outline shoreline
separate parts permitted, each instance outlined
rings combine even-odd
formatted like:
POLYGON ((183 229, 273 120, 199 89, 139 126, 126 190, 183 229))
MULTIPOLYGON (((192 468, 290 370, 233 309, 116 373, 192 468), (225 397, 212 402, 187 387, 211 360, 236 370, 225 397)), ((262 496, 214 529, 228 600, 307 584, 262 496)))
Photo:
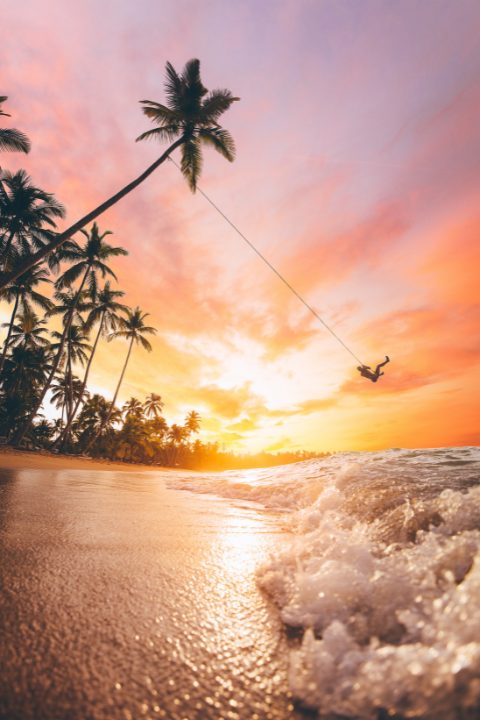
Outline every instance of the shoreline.
POLYGON ((17 450, 10 448, 0 448, 0 469, 22 470, 27 469, 56 469, 97 470, 131 472, 149 471, 174 472, 182 471, 182 468, 176 468, 152 465, 132 464, 92 458, 63 455, 56 455, 43 451, 35 451, 17 450))

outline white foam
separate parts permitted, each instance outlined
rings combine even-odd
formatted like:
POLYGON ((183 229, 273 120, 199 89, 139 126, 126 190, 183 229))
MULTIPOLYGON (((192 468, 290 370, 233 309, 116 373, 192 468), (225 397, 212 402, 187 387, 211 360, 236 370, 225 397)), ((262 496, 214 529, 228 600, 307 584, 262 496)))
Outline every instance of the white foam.
POLYGON ((322 714, 374 720, 381 708, 387 713, 441 720, 480 716, 480 450, 459 448, 430 451, 388 451, 383 453, 347 454, 253 474, 226 473, 194 482, 192 488, 263 502, 266 507, 287 510, 293 533, 289 546, 256 571, 259 585, 275 600, 285 624, 304 631, 301 641, 292 641, 289 680, 293 695, 304 705, 320 709, 322 714))

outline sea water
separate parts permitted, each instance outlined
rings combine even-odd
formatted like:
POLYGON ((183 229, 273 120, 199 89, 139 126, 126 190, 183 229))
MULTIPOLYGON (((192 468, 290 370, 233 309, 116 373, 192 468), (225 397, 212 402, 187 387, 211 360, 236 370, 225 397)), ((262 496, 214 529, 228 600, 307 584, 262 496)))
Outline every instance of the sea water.
POLYGON ((369 720, 391 716, 452 720, 480 717, 480 447, 411 450, 399 449, 367 453, 343 453, 282 467, 190 477, 173 482, 182 488, 260 502, 266 510, 279 513, 279 522, 291 531, 287 545, 256 570, 258 585, 276 602, 283 622, 290 635, 289 682, 292 694, 302 706, 318 709, 321 715, 369 720))

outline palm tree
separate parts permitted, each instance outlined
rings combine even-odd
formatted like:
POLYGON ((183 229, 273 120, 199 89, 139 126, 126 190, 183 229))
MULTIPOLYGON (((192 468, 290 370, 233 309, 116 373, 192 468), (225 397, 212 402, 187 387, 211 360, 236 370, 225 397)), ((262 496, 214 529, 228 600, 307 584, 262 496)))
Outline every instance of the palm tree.
POLYGON ((9 435, 16 431, 18 427, 24 424, 36 403, 38 394, 45 381, 45 377, 50 368, 49 348, 43 347, 36 347, 18 346, 13 348, 6 360, 2 377, 2 396, 0 404, 0 413, 5 434, 9 435))
POLYGON ((161 414, 164 404, 162 399, 160 395, 154 393, 150 393, 150 394, 146 399, 143 406, 147 417, 158 418, 161 414))
MULTIPOLYGON (((2 128, 0 131, 0 150, 14 151, 28 153, 30 150, 30 141, 24 133, 15 129, 8 129, 2 128)), ((0 116, 10 117, 10 114, 4 112, 0 106, 0 116)), ((8 96, 0 96, 0 105, 7 100, 8 96)))
POLYGON ((124 248, 111 246, 104 241, 105 236, 112 233, 108 231, 101 234, 96 223, 94 223, 90 233, 82 231, 86 238, 86 244, 82 247, 75 243, 70 243, 68 247, 63 249, 62 259, 75 263, 55 282, 59 293, 64 287, 71 287, 76 280, 82 278, 79 287, 70 297, 71 305, 64 317, 64 328, 58 346, 57 354, 50 374, 44 389, 40 396, 38 405, 24 427, 20 427, 14 438, 15 442, 19 443, 38 411, 57 370, 77 307, 83 295, 85 284, 89 285, 91 294, 96 295, 97 289, 97 272, 104 278, 107 274, 116 279, 116 275, 109 267, 106 262, 109 258, 129 254, 124 248))
POLYGON ((112 429, 112 425, 119 420, 121 416, 119 411, 115 408, 112 410, 111 404, 102 396, 98 394, 93 394, 84 404, 74 425, 74 431, 78 438, 78 445, 82 449, 89 445, 91 438, 99 439, 100 434, 107 432, 112 429))
POLYGON ((97 283, 99 273, 104 278, 108 275, 117 280, 116 276, 107 263, 111 258, 128 255, 128 251, 119 246, 112 246, 104 241, 105 236, 113 234, 108 230, 100 233, 97 223, 93 223, 90 232, 80 230, 86 239, 84 246, 73 243, 62 253, 62 259, 73 263, 57 281, 56 286, 59 290, 72 286, 78 279, 82 277, 78 293, 82 292, 87 283, 89 287, 90 295, 95 298, 98 290, 97 283))
MULTIPOLYGON (((88 337, 82 325, 78 325, 72 323, 69 328, 67 335, 66 348, 65 375, 65 381, 68 388, 66 407, 67 418, 67 422, 71 417, 74 405, 78 397, 74 393, 73 384, 73 364, 80 363, 83 367, 88 360, 89 352, 92 348, 86 341, 88 337)), ((51 335, 58 340, 58 343, 52 345, 52 348, 58 352, 58 348, 62 343, 62 338, 63 334, 55 331, 51 335)), ((81 400, 82 394, 78 398, 81 400)))
MULTIPOLYGON (((156 329, 150 326, 146 326, 144 321, 149 314, 143 312, 138 306, 137 308, 128 310, 126 318, 120 318, 119 323, 119 329, 110 334, 109 339, 124 338, 130 341, 125 361, 110 407, 112 412, 116 404, 117 398, 126 370, 131 354, 134 343, 139 344, 150 353, 153 348, 144 335, 151 335, 156 334, 156 329)), ((87 452, 102 431, 104 427, 101 427, 97 434, 91 439, 86 449, 87 452)), ((110 419, 110 414, 106 419, 106 424, 110 419)))
POLYGON ((56 377, 56 382, 51 384, 51 400, 54 405, 62 410, 62 422, 60 430, 60 440, 63 433, 63 420, 70 397, 73 397, 79 403, 90 395, 82 387, 82 381, 78 378, 74 376, 70 377, 66 375, 61 375, 56 377))
POLYGON ((11 335, 18 309, 21 308, 23 312, 32 311, 32 305, 38 306, 45 311, 49 311, 53 306, 52 301, 44 295, 35 290, 39 284, 43 282, 50 283, 47 272, 43 268, 37 267, 28 270, 5 288, 0 294, 0 298, 4 299, 9 303, 13 302, 14 304, 8 327, 7 337, 5 339, 1 358, 0 359, 0 373, 2 372, 5 360, 11 339, 11 335))
POLYGON ((43 335, 49 331, 46 327, 46 320, 39 318, 33 311, 24 310, 23 314, 18 317, 18 322, 12 326, 11 343, 11 347, 23 347, 32 348, 45 347, 49 345, 49 340, 43 335))
POLYGON ((136 140, 141 140, 153 138, 171 143, 164 153, 138 177, 107 200, 50 241, 47 246, 39 250, 18 270, 7 273, 0 283, 0 290, 2 285, 12 281, 19 274, 40 261, 50 252, 61 245, 76 232, 91 222, 133 190, 154 172, 159 166, 165 162, 176 148, 182 147, 181 169, 192 190, 195 190, 202 164, 201 145, 210 145, 228 160, 233 161, 235 153, 233 137, 219 125, 220 116, 239 98, 233 96, 229 90, 214 90, 209 92, 204 86, 200 77, 200 62, 196 58, 187 62, 180 75, 168 61, 166 65, 165 93, 167 97, 166 104, 146 100, 141 102, 143 112, 155 123, 157 127, 140 135, 136 140))
POLYGON ((199 432, 200 428, 201 417, 198 412, 192 410, 187 416, 185 423, 185 429, 188 435, 199 432))
POLYGON ((176 424, 172 424, 168 432, 168 437, 172 451, 170 455, 170 462, 172 465, 176 465, 178 459, 179 449, 182 444, 187 436, 187 432, 185 428, 176 424))
POLYGON ((115 299, 124 296, 125 292, 111 289, 110 283, 108 280, 104 286, 92 300, 92 308, 85 324, 89 330, 98 322, 98 331, 87 363, 82 385, 82 391, 70 417, 68 420, 63 433, 65 441, 67 439, 77 412, 86 387, 92 362, 96 352, 98 343, 101 337, 107 332, 111 332, 117 329, 120 313, 127 312, 127 306, 120 303, 115 299))
POLYGON ((135 397, 131 397, 122 407, 122 412, 126 420, 130 418, 141 419, 143 418, 143 414, 144 408, 142 403, 135 397))
POLYGON ((31 266, 30 261, 32 250, 40 250, 47 242, 52 241, 52 231, 56 226, 55 218, 62 218, 66 215, 64 206, 55 199, 54 195, 34 186, 31 179, 24 169, 13 173, 3 170, 0 176, 3 190, 1 206, 0 233, 1 242, 0 247, 3 269, 12 269, 12 272, 17 273, 18 267, 22 273, 31 266), (10 267, 15 260, 15 266, 10 267))

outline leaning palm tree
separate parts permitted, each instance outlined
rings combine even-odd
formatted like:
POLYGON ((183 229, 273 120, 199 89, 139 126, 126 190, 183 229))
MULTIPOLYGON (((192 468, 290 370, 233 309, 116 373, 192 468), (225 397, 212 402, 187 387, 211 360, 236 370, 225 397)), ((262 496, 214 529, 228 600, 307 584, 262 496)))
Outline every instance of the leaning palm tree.
POLYGON ((89 330, 98 322, 98 328, 95 340, 85 370, 82 386, 82 391, 70 417, 67 422, 63 432, 64 441, 66 441, 70 433, 72 424, 77 414, 81 400, 85 391, 91 367, 97 348, 100 338, 109 332, 112 332, 117 329, 120 314, 126 312, 128 307, 117 301, 117 298, 123 297, 125 292, 111 289, 110 282, 108 280, 105 285, 92 300, 92 307, 85 324, 89 330))
POLYGON ((3 190, 2 195, 0 225, 0 250, 3 270, 12 270, 15 274, 19 267, 28 268, 32 252, 46 246, 53 236, 52 232, 56 227, 55 219, 65 217, 65 207, 55 199, 54 195, 35 186, 25 170, 20 170, 14 173, 7 171, 1 171, 0 178, 3 190))
MULTIPOLYGON (((134 344, 139 344, 150 353, 152 349, 150 342, 146 339, 145 335, 152 335, 157 333, 155 328, 145 325, 145 320, 149 314, 143 312, 138 306, 137 308, 128 310, 127 317, 119 319, 119 329, 111 333, 109 340, 119 338, 123 338, 129 341, 129 345, 128 350, 124 364, 110 407, 110 413, 105 420, 105 424, 108 424, 111 412, 113 412, 131 354, 132 350, 134 344)), ((92 438, 86 447, 87 452, 103 430, 102 425, 96 434, 92 438)))
POLYGON ((146 416, 149 417, 158 418, 161 414, 164 404, 161 396, 152 392, 146 399, 143 405, 146 416))
MULTIPOLYGON (((0 150, 14 151, 28 153, 30 150, 30 142, 27 136, 22 132, 20 130, 0 128, 0 150)), ((0 116, 10 117, 10 114, 4 112, 0 106, 0 116)), ((0 96, 0 105, 7 100, 8 96, 0 96)))
MULTIPOLYGON (((202 145, 210 145, 228 160, 233 161, 235 153, 235 147, 233 139, 229 132, 221 127, 218 122, 221 116, 238 98, 233 96, 229 90, 219 89, 208 92, 200 79, 200 62, 196 58, 187 62, 182 73, 178 73, 170 63, 166 63, 165 104, 147 100, 141 102, 143 112, 156 124, 155 128, 140 135, 136 140, 155 139, 171 143, 162 155, 137 178, 96 208, 57 236, 45 247, 37 251, 18 272, 19 274, 39 262, 50 252, 61 245, 76 232, 95 219, 142 183, 147 178, 162 164, 167 160, 176 148, 182 147, 181 170, 193 192, 202 168, 202 145)), ((0 283, 0 287, 15 278, 15 270, 5 274, 0 283)))
POLYGON ((27 271, 6 287, 0 294, 0 298, 5 300, 9 303, 13 303, 13 308, 8 326, 7 334, 0 359, 0 373, 2 372, 8 349, 10 345, 12 329, 16 319, 17 313, 20 309, 24 312, 33 311, 33 306, 37 306, 45 311, 49 311, 53 306, 52 301, 44 295, 38 292, 37 288, 40 283, 50 283, 47 272, 42 267, 36 267, 27 271))

